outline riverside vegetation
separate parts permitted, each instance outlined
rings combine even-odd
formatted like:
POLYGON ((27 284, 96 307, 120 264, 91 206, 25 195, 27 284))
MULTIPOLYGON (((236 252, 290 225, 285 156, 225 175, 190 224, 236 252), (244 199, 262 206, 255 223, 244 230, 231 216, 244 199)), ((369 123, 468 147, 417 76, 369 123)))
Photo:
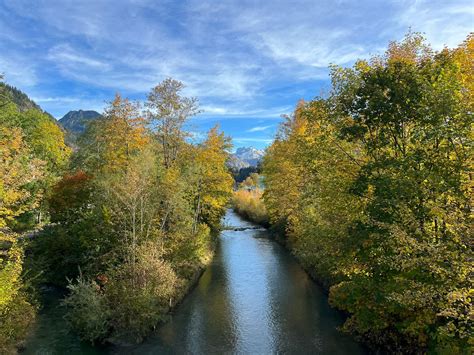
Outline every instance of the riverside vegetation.
MULTIPOLYGON (((392 43, 384 55, 357 62, 353 68, 331 67, 332 89, 327 97, 299 103, 293 115, 286 118, 265 157, 262 169, 264 191, 257 175, 251 175, 234 194, 233 202, 240 213, 285 235, 286 244, 310 273, 328 288, 330 303, 348 314, 344 329, 373 345, 394 352, 414 353, 469 354, 473 347, 472 131, 474 38, 471 34, 458 48, 433 52, 419 34, 409 33, 402 43, 392 43)), ((40 305, 34 292, 39 284, 50 283, 69 289, 64 302, 69 323, 83 339, 92 342, 139 342, 183 296, 212 255, 214 241, 234 183, 225 164, 230 141, 215 127, 201 144, 191 144, 183 127, 185 120, 198 112, 197 100, 181 96, 182 84, 170 78, 152 89, 144 106, 117 95, 100 118, 90 123, 73 151, 64 143, 64 133, 52 118, 20 92, 1 83, 0 97, 0 353, 15 352, 40 305)))
POLYGON ((24 249, 20 234, 42 222, 43 216, 47 211, 46 197, 51 188, 59 179, 68 162, 71 151, 64 143, 64 136, 54 119, 42 111, 22 93, 0 82, 0 353, 11 352, 13 347, 23 339, 29 326, 33 320, 37 308, 31 293, 30 275, 24 275, 23 270, 24 249))
POLYGON ((32 286, 45 283, 66 287, 70 291, 64 301, 69 322, 82 339, 94 342, 139 342, 183 296, 212 255, 214 240, 232 190, 233 180, 225 165, 230 142, 216 127, 210 130, 206 139, 201 144, 191 144, 183 127, 186 120, 198 112, 197 100, 180 95, 184 84, 169 78, 150 91, 144 106, 117 95, 100 118, 91 122, 77 143, 78 149, 73 153, 64 143, 64 134, 49 116, 35 109, 21 111, 6 90, 2 92, 2 107, 0 111, 1 152, 0 221, 3 252, 0 267, 0 347, 2 352, 13 351, 23 337, 35 311, 32 286), (35 225, 41 212, 45 227, 30 241, 18 237, 20 233, 35 225))
POLYGON ((262 199, 263 195, 263 190, 260 186, 260 175, 257 173, 251 173, 245 180, 238 185, 238 189, 233 193, 232 202, 232 206, 237 213, 246 219, 261 225, 267 226, 269 221, 267 211, 262 199))
POLYGON ((384 55, 358 61, 353 68, 331 67, 332 88, 328 97, 299 103, 294 114, 283 123, 273 144, 268 148, 263 164, 265 190, 260 202, 260 193, 252 193, 242 189, 234 194, 235 209, 249 219, 259 222, 263 218, 254 206, 264 203, 273 228, 286 236, 286 244, 310 273, 328 288, 330 304, 348 313, 344 329, 376 347, 382 347, 392 352, 456 354, 471 353, 474 346, 472 200, 472 138, 474 36, 470 35, 458 48, 433 52, 420 34, 409 33, 401 43, 392 42, 384 55))

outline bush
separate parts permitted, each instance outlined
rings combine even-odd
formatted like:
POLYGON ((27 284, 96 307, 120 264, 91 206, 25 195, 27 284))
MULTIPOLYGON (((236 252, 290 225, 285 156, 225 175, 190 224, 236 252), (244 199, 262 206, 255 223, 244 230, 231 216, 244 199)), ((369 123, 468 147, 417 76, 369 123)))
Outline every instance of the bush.
POLYGON ((111 313, 105 296, 100 287, 95 281, 86 280, 81 274, 74 285, 71 281, 68 286, 70 293, 63 303, 68 309, 66 318, 73 329, 75 329, 83 340, 94 342, 99 339, 104 339, 109 331, 109 321, 111 313))
POLYGON ((149 242, 127 253, 129 256, 134 255, 136 260, 131 259, 113 268, 105 275, 98 275, 98 282, 87 280, 80 276, 75 284, 70 283, 68 287, 71 292, 64 302, 68 309, 67 318, 74 329, 80 334, 81 338, 92 342, 104 340, 108 336, 114 341, 140 342, 147 333, 160 321, 167 312, 180 282, 170 264, 162 259, 160 251, 156 243, 149 242))
POLYGON ((263 202, 263 193, 260 189, 250 190, 246 190, 242 189, 234 192, 233 199, 232 201, 234 210, 240 215, 249 220, 256 223, 266 226, 269 222, 267 211, 263 202))
POLYGON ((163 260, 160 252, 155 243, 150 242, 138 247, 136 253, 138 259, 135 263, 129 262, 122 264, 110 273, 110 279, 104 287, 108 303, 113 306, 111 317, 111 325, 113 330, 112 339, 123 339, 135 342, 140 342, 149 330, 163 319, 163 315, 167 313, 178 284, 178 279, 169 263, 163 260))
POLYGON ((30 304, 26 296, 23 292, 21 292, 16 294, 14 298, 7 304, 1 307, 0 308, 0 354, 12 353, 16 353, 16 349, 26 337, 28 328, 35 319, 36 311, 35 307, 30 304))

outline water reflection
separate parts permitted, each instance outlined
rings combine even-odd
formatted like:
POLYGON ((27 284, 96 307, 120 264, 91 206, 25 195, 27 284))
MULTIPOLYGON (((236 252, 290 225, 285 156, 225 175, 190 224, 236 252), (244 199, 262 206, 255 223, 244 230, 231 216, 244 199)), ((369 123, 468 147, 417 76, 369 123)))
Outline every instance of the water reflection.
MULTIPOLYGON (((49 349, 51 354, 63 352, 68 347, 68 353, 89 353, 152 354, 226 354, 230 353, 249 354, 267 354, 274 353, 297 354, 313 353, 330 354, 361 354, 366 351, 351 339, 336 330, 342 322, 341 315, 328 306, 326 296, 316 284, 312 282, 287 251, 269 238, 265 230, 248 229, 239 231, 227 230, 222 233, 215 257, 211 265, 204 273, 195 289, 185 299, 167 323, 161 326, 142 344, 132 347, 110 347, 106 349, 91 349, 79 344, 77 338, 64 334, 52 341, 43 333, 40 339, 34 334, 29 344, 42 344, 42 349, 49 349)), ((224 222, 228 225, 238 227, 254 227, 229 211, 224 222)), ((51 322, 47 324, 53 333, 57 330, 51 322)))

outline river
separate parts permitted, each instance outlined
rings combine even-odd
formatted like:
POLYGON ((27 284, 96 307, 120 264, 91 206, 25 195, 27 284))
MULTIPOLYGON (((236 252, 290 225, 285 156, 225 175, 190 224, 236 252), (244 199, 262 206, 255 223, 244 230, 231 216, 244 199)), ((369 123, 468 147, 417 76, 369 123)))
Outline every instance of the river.
POLYGON ((63 311, 59 306, 57 294, 46 299, 45 307, 40 313, 37 324, 27 341, 24 354, 173 354, 221 354, 225 353, 252 354, 363 354, 367 352, 362 346, 337 330, 343 321, 341 314, 328 306, 327 297, 321 288, 312 281, 287 250, 271 239, 265 229, 258 229, 229 210, 223 223, 230 228, 222 232, 214 259, 193 290, 184 300, 167 322, 160 326, 140 345, 124 347, 111 346, 98 348, 82 342, 73 334, 69 332, 62 317, 63 311))

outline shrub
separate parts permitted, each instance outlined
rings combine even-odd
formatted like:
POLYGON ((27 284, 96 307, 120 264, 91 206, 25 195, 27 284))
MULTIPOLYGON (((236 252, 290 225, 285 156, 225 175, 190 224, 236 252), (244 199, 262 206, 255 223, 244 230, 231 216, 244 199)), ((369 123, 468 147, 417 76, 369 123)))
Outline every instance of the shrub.
POLYGON ((148 242, 132 251, 126 252, 130 256, 134 254, 135 258, 114 267, 105 275, 101 275, 97 277, 98 282, 85 279, 81 274, 76 283, 70 283, 68 287, 71 293, 63 302, 68 308, 67 318, 73 329, 77 331, 82 339, 93 342, 104 340, 109 334, 111 339, 129 342, 140 342, 147 333, 160 321, 168 310, 180 281, 169 263, 163 260, 158 246, 152 242, 148 242))
POLYGON ((99 339, 104 339, 109 331, 109 321, 111 313, 104 294, 97 283, 94 281, 86 280, 81 274, 77 279, 76 283, 69 283, 68 288, 70 292, 69 296, 65 298, 63 303, 68 309, 66 318, 73 329, 77 331, 81 338, 92 343, 99 339))
POLYGON ((18 347, 25 338, 29 327, 35 319, 36 311, 35 307, 30 304, 26 295, 22 292, 16 294, 14 298, 6 305, 0 308, 0 354, 11 353, 16 353, 16 347, 18 347))
POLYGON ((149 330, 162 320, 163 316, 168 310, 178 284, 178 279, 170 264, 161 258, 161 253, 155 242, 149 242, 137 248, 136 254, 137 258, 136 262, 126 262, 110 272, 110 279, 104 287, 105 294, 109 303, 113 308, 111 316, 112 338, 117 339, 124 339, 129 341, 140 342, 149 330))
POLYGON ((263 225, 268 225, 269 221, 267 211, 263 202, 263 194, 262 190, 258 189, 252 190, 246 190, 242 189, 234 192, 232 203, 234 208, 238 214, 251 221, 263 225))

